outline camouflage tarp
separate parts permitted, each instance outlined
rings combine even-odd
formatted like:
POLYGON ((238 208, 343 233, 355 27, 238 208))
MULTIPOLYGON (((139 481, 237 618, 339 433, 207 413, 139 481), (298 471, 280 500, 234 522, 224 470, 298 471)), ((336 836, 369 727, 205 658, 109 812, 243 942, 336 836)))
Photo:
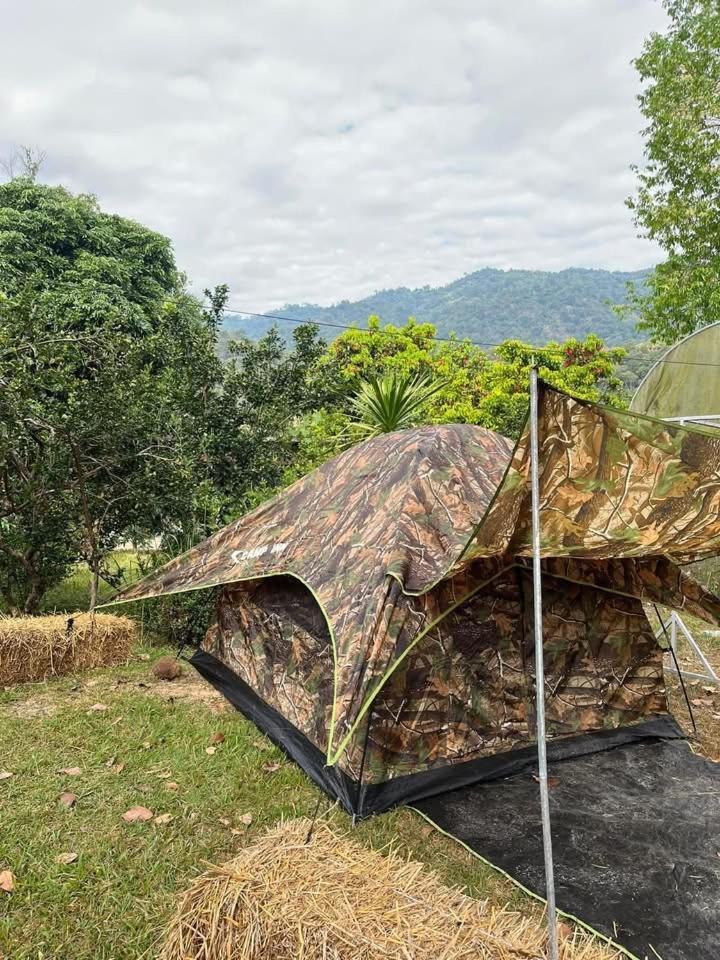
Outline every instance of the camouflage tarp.
MULTIPOLYGON (((593 558, 664 556, 683 565, 720 553, 720 435, 717 430, 693 428, 578 401, 542 385, 539 411, 541 540, 543 556, 571 556, 593 558)), ((531 522, 529 504, 529 435, 527 430, 517 444, 504 483, 460 563, 505 551, 522 557, 531 555, 531 522)))
MULTIPOLYGON (((488 430, 466 424, 425 428, 377 437, 340 455, 262 506, 117 597, 126 600, 228 584, 221 596, 219 620, 205 644, 327 753, 328 761, 357 772, 360 754, 369 753, 371 776, 388 776, 421 766, 509 748, 532 737, 532 673, 527 661, 529 621, 520 590, 530 549, 527 433, 515 445, 488 430), (456 641, 468 621, 482 626, 475 660, 456 641), (308 601, 287 587, 289 575, 309 590, 318 606, 298 620, 308 601), (272 596, 288 595, 286 614, 271 611, 272 596)), ((665 710, 661 658, 639 602, 647 598, 715 617, 720 604, 675 565, 720 552, 720 437, 580 402, 543 386, 540 395, 542 545, 548 592, 545 608, 550 730, 557 734, 626 723, 665 710)))

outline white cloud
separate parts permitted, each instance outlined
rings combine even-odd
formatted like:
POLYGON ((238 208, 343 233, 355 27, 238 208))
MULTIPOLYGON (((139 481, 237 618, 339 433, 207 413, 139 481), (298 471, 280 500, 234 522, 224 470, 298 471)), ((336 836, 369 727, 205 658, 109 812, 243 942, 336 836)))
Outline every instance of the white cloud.
POLYGON ((21 143, 38 144, 49 154, 43 178, 96 194, 105 208, 137 219, 173 237, 179 263, 198 289, 227 280, 234 302, 251 310, 293 301, 325 302, 361 296, 386 286, 438 284, 485 265, 556 269, 574 265, 632 269, 652 263, 657 251, 637 237, 623 199, 634 189, 629 164, 642 158, 636 75, 630 63, 649 31, 663 28, 663 12, 657 0, 308 0, 153 0, 115 5, 105 0, 33 0, 6 10, 0 60, 0 111, 4 119, 0 154, 21 143))

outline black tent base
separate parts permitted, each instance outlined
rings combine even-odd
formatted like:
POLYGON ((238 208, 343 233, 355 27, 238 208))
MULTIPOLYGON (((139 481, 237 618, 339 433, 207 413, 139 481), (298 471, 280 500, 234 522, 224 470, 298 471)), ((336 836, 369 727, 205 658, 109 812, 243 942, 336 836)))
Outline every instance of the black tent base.
MULTIPOLYGON (((207 680, 306 772, 313 781, 334 799, 338 800, 347 812, 359 818, 383 812, 395 806, 410 803, 472 784, 496 780, 532 768, 538 759, 535 745, 519 748, 492 756, 472 759, 403 776, 375 784, 360 783, 335 766, 327 766, 325 754, 294 725, 260 697, 236 674, 223 663, 205 651, 198 650, 189 661, 207 680)), ((684 736, 676 722, 668 716, 658 716, 632 726, 570 736, 548 743, 548 759, 557 760, 601 752, 626 743, 684 736)))
MULTIPOLYGON (((720 766, 693 754, 686 742, 668 740, 642 742, 551 764, 550 774, 554 784, 550 792, 558 908, 620 946, 635 960, 719 960, 720 950, 720 766)), ((478 784, 412 803, 429 821, 531 893, 542 898, 545 892, 538 787, 529 770, 493 783, 478 784)))

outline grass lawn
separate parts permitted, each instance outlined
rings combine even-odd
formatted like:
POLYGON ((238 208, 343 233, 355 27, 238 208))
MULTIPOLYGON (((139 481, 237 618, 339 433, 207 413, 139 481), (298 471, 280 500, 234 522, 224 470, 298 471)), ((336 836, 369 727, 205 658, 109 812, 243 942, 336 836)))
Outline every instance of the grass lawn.
MULTIPOLYGON (((0 956, 5 960, 99 960, 152 957, 159 934, 172 909, 174 894, 209 862, 221 862, 279 818, 312 815, 319 795, 306 776, 252 726, 224 703, 186 665, 184 678, 175 684, 162 684, 151 677, 149 659, 168 651, 139 647, 130 665, 0 691, 1 768, 14 774, 0 781, 0 870, 10 868, 15 876, 15 892, 0 895, 0 956), (125 823, 121 815, 135 804, 174 818, 168 823, 125 823), (58 802, 62 792, 73 792, 78 799, 70 809, 58 802), (76 862, 63 866, 56 858, 69 853, 77 854, 76 862), (246 828, 239 819, 250 812, 253 822, 246 828), (213 733, 224 733, 223 743, 212 744, 213 733), (80 768, 79 774, 59 772, 63 768, 80 768), (108 709, 89 709, 98 702, 108 709)), ((537 906, 504 879, 431 829, 412 811, 401 810, 358 824, 354 835, 363 843, 383 846, 395 837, 404 850, 435 867, 445 880, 466 885, 472 893, 535 911, 537 906)), ((337 810, 330 815, 339 826, 350 827, 350 820, 337 810)))
MULTIPOLYGON (((77 564, 70 575, 59 584, 49 590, 43 597, 40 612, 45 613, 86 610, 89 602, 90 575, 86 564, 77 564)), ((140 578, 141 574, 137 552, 129 550, 119 550, 113 552, 109 558, 108 565, 111 571, 121 575, 123 584, 129 584, 140 578)), ((98 603, 106 602, 118 591, 101 580, 99 585, 98 596, 98 603)))

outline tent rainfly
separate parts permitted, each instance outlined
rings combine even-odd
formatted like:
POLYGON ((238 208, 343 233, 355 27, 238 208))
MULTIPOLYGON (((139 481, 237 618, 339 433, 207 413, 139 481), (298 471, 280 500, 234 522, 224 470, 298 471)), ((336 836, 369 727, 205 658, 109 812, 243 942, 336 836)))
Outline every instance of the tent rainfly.
MULTIPOLYGON (((382 435, 342 453, 270 501, 123 592, 114 603, 215 587, 218 615, 191 663, 352 813, 361 816, 467 784, 506 775, 537 762, 529 434, 526 428, 516 446, 496 433, 472 425, 444 425, 382 435)), ((644 612, 643 601, 657 602, 714 621, 720 616, 720 600, 681 570, 681 566, 720 552, 720 435, 578 401, 541 383, 538 398, 539 482, 546 718, 550 759, 595 752, 637 739, 681 736, 668 710, 663 673, 663 654, 644 612)))

